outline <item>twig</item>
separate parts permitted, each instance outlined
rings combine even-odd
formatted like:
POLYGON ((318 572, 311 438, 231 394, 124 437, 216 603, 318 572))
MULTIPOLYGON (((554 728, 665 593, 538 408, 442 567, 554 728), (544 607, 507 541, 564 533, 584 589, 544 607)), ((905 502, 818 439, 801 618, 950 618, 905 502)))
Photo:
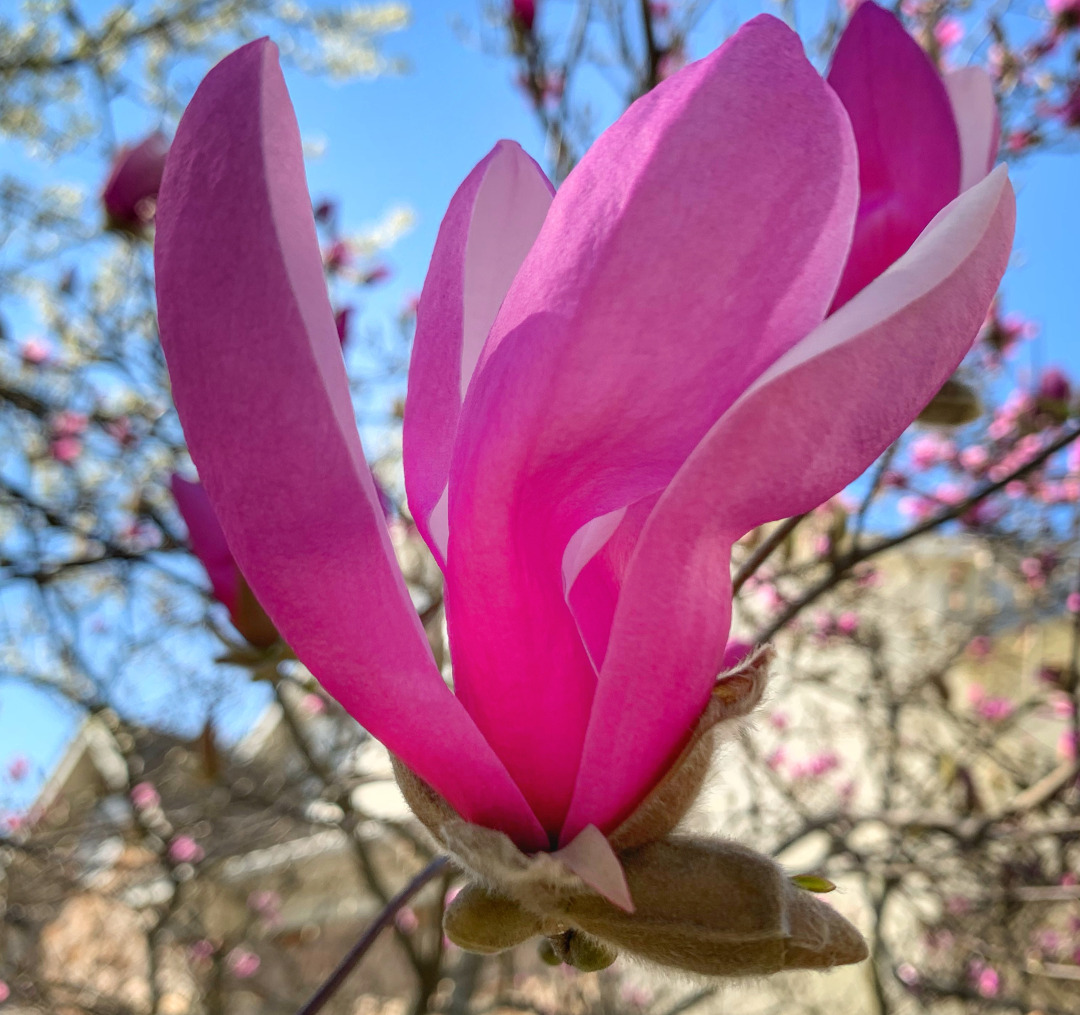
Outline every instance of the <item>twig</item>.
POLYGON ((829 573, 793 603, 754 640, 759 644, 765 644, 804 609, 840 582, 852 567, 880 553, 893 548, 962 516, 987 497, 1005 488, 1008 484, 1034 470, 1054 454, 1066 447, 1080 437, 1080 427, 1076 427, 1053 441, 1027 462, 1013 470, 1000 480, 987 484, 966 499, 896 536, 882 538, 862 549, 854 549, 837 560, 829 573))
POLYGON ((297 1015, 317 1015, 341 986, 372 945, 382 931, 391 924, 400 908, 442 871, 449 863, 449 857, 441 856, 435 858, 398 893, 387 904, 330 976, 302 1008, 298 1011, 297 1015))
POLYGON ((808 512, 787 519, 774 529, 755 550, 750 557, 740 568, 733 581, 732 588, 732 595, 737 594, 745 583, 758 569, 806 516, 808 512))

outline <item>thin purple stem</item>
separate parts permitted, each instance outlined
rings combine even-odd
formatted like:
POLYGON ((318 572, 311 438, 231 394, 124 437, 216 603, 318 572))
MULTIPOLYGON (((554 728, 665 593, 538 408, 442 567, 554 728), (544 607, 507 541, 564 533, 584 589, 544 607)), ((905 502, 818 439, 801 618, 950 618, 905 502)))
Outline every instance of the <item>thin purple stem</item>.
POLYGON ((402 906, 443 870, 449 863, 449 857, 441 856, 435 858, 396 895, 387 904, 330 976, 296 1015, 317 1015, 341 986, 375 941, 382 930, 389 926, 402 906))

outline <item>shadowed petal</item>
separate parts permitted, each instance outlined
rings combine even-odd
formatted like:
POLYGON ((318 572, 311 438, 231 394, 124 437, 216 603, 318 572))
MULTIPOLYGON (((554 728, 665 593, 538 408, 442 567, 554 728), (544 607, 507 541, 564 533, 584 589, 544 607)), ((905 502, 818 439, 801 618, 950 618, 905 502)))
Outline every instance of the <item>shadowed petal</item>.
POLYGON ((852 249, 833 305, 838 308, 905 252, 938 211, 959 194, 961 173, 960 144, 948 94, 933 64, 894 16, 868 0, 857 8, 836 47, 827 80, 839 96, 850 117, 859 151, 860 208, 852 249))
POLYGON ((201 483, 187 480, 175 473, 170 480, 171 491, 188 530, 191 549, 202 564, 210 580, 215 598, 227 607, 231 615, 235 615, 238 604, 238 597, 236 564, 229 549, 223 532, 204 489, 201 483))
POLYGON ((535 848, 545 842, 530 809, 475 725, 442 681, 394 558, 376 492, 357 434, 342 357, 325 285, 303 166, 300 136, 273 45, 260 39, 226 58, 207 76, 184 115, 168 162, 159 205, 156 260, 160 328, 178 409, 191 453, 240 569, 288 643, 346 709, 470 819, 501 829, 535 848))
POLYGON ((996 158, 1000 137, 1000 123, 991 79, 984 69, 973 66, 956 70, 946 74, 943 79, 952 107, 959 134, 961 157, 961 193, 983 179, 990 171, 996 158))
POLYGON ((512 280, 537 235, 551 203, 553 188, 541 169, 515 142, 500 141, 469 175, 454 196, 441 226, 417 312, 417 323, 409 374, 403 438, 404 467, 410 507, 418 529, 442 566, 446 551, 446 492, 451 452, 462 402, 488 334, 512 280))
POLYGON ((563 595, 563 558, 572 536, 588 522, 664 487, 689 452, 749 380, 822 320, 847 250, 856 199, 854 145, 840 104, 804 57, 798 38, 774 17, 751 21, 713 55, 687 68, 635 103, 595 144, 563 185, 497 317, 490 343, 465 401, 451 470, 447 605, 457 690, 548 829, 558 830, 569 802, 596 678, 563 595))
POLYGON ((1004 166, 943 210, 906 256, 759 377, 692 454, 649 518, 626 574, 600 678, 574 800, 562 836, 567 840, 589 822, 609 831, 664 772, 696 721, 722 668, 730 618, 730 546, 756 525, 810 510, 854 480, 898 436, 956 368, 979 329, 1005 267, 1012 239, 1015 204, 1004 166))

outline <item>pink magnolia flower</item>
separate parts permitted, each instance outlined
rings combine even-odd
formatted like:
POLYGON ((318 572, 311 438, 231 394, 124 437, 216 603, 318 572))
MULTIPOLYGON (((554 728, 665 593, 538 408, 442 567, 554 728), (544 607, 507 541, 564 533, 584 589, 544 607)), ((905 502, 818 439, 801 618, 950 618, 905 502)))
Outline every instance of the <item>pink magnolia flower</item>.
POLYGON ((8 984, 4 981, 0 979, 0 1004, 4 1003, 10 998, 11 992, 8 984))
POLYGON ((102 193, 102 202, 111 227, 130 232, 139 232, 154 219, 157 197, 169 147, 168 142, 161 133, 153 133, 137 144, 123 148, 117 156, 102 193))
POLYGON ((841 43, 828 84, 815 73, 794 33, 772 16, 758 17, 717 50, 641 98, 600 137, 556 194, 540 169, 514 144, 501 141, 462 183, 442 224, 419 308, 405 417, 404 463, 411 515, 444 572, 455 689, 443 681, 398 568, 355 426, 305 182, 300 136, 272 43, 256 41, 224 59, 200 86, 180 125, 162 190, 155 250, 161 334, 188 443, 236 561, 291 646, 333 696, 468 822, 506 833, 522 851, 549 850, 612 832, 668 770, 709 702, 726 653, 731 615, 730 548, 752 527, 812 509, 855 479, 900 433, 955 370, 979 329, 1008 258, 1015 213, 1005 169, 987 175, 994 118, 988 83, 954 93, 967 127, 958 131, 954 103, 930 64, 908 81, 911 40, 890 15, 864 4, 841 43))

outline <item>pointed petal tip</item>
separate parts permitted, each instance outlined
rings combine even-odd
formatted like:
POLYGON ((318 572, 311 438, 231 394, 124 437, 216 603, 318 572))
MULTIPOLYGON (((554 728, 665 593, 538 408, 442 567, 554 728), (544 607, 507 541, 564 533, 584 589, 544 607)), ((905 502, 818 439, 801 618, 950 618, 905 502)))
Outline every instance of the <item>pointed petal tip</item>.
POLYGON ((595 825, 589 824, 572 841, 552 855, 596 892, 627 913, 633 913, 635 908, 622 864, 605 836, 595 825))

